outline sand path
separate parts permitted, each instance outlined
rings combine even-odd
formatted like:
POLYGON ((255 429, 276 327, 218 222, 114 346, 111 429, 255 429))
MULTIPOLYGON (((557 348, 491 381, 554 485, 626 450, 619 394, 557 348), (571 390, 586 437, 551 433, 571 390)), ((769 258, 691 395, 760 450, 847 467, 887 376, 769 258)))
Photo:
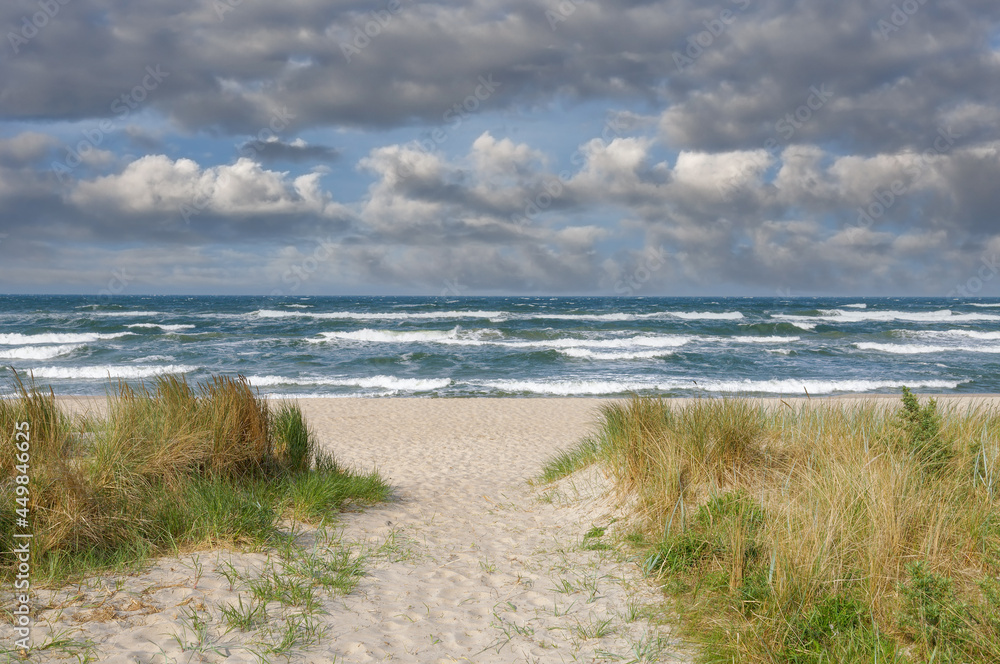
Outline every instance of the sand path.
MULTIPOLYGON (((377 468, 395 487, 394 501, 342 516, 342 538, 374 553, 358 586, 348 596, 322 592, 312 619, 322 637, 314 644, 287 650, 293 662, 506 662, 683 661, 667 627, 655 625, 643 609, 659 599, 621 553, 582 545, 616 541, 609 536, 583 541, 588 530, 610 524, 610 505, 599 498, 605 483, 598 472, 584 473, 554 490, 526 483, 553 454, 576 443, 593 427, 599 399, 313 399, 300 402, 312 430, 341 462, 363 469, 377 468)), ((106 578, 50 596, 36 634, 71 628, 76 642, 89 642, 88 652, 106 662, 257 662, 263 641, 281 641, 280 627, 247 632, 225 629, 220 609, 249 599, 245 584, 231 584, 221 572, 227 564, 250 573, 270 568, 273 554, 203 552, 159 561, 143 573, 123 579, 106 578)), ((272 623, 288 625, 287 612, 268 605, 272 623)), ((36 653, 40 661, 58 661, 58 648, 36 653)), ((273 661, 284 661, 286 656, 264 655, 273 661)))
POLYGON ((395 529, 411 542, 415 559, 378 568, 344 604, 360 618, 338 626, 335 650, 347 654, 349 661, 478 662, 551 662, 608 660, 614 654, 637 660, 643 639, 655 641, 655 634, 642 619, 629 622, 629 604, 654 599, 647 593, 632 596, 627 587, 642 584, 631 568, 613 561, 614 556, 581 550, 583 535, 593 526, 608 526, 608 520, 590 500, 565 501, 566 493, 549 505, 539 499, 541 492, 525 484, 554 453, 579 441, 592 427, 599 401, 574 399, 399 400, 359 402, 340 409, 336 403, 313 413, 312 403, 304 403, 305 413, 341 459, 362 467, 374 463, 396 486, 398 502, 347 517, 348 534, 379 540, 395 529), (611 632, 602 638, 592 638, 604 630, 611 632))

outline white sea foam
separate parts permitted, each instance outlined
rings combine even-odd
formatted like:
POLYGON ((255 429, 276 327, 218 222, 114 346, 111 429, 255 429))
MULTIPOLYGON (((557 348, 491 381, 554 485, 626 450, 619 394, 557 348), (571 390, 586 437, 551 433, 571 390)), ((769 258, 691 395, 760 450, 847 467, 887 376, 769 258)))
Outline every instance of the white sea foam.
POLYGON ((820 315, 812 316, 807 316, 788 314, 772 314, 772 318, 787 321, 794 324, 803 323, 814 323, 818 321, 835 323, 880 322, 890 322, 894 321, 936 323, 1000 320, 1000 315, 971 313, 969 314, 955 313, 948 309, 926 312, 912 312, 891 310, 881 311, 846 311, 842 309, 820 310, 820 315))
POLYGON ((131 328, 137 328, 146 329, 159 328, 166 332, 175 332, 188 329, 192 329, 196 327, 195 325, 187 324, 167 324, 145 323, 128 324, 126 327, 131 328))
POLYGON ((795 342, 801 339, 797 336, 767 336, 763 337, 745 336, 735 336, 733 337, 721 337, 720 340, 742 343, 774 343, 795 342))
POLYGON ((198 370, 198 366, 180 365, 150 366, 141 365, 100 365, 96 366, 76 367, 43 367, 30 370, 36 378, 59 379, 104 379, 111 378, 140 379, 165 374, 175 374, 192 372, 198 370))
POLYGON ((279 318, 302 317, 322 319, 363 320, 455 319, 505 319, 510 315, 506 312, 498 311, 445 311, 411 312, 336 312, 289 311, 267 310, 256 310, 249 315, 261 318, 279 318))
POLYGON ((856 303, 854 304, 850 304, 842 305, 846 308, 862 309, 866 309, 868 304, 864 303, 856 303))
POLYGON ((174 356, 164 355, 152 355, 144 357, 134 359, 134 363, 151 362, 170 362, 175 361, 176 358, 174 356))
POLYGON ((640 320, 661 319, 672 317, 688 320, 738 320, 744 317, 741 312, 684 312, 668 311, 637 314, 620 312, 597 314, 568 314, 537 312, 526 313, 498 311, 462 311, 458 310, 413 312, 335 312, 289 311, 262 309, 249 314, 259 318, 278 318, 301 317, 320 319, 363 320, 416 320, 485 319, 493 321, 520 320, 549 320, 623 322, 640 320))
MULTIPOLYGON (((307 340, 316 343, 334 341, 370 342, 375 343, 409 343, 418 342, 429 343, 434 342, 445 343, 451 341, 459 341, 459 327, 448 331, 430 330, 402 331, 398 330, 379 330, 366 328, 361 330, 350 332, 324 332, 320 334, 320 338, 311 338, 307 340)), ((466 339, 471 342, 477 341, 467 335, 466 339)))
POLYGON ((734 320, 743 319, 744 315, 738 311, 733 312, 723 312, 719 313, 713 312, 667 312, 672 316, 687 320, 734 320))
POLYGON ((399 378, 394 376, 380 375, 369 377, 351 377, 335 378, 313 377, 296 378, 270 375, 262 376, 248 376, 247 379, 251 385, 261 387, 285 385, 306 386, 338 386, 403 391, 428 391, 445 388, 453 382, 447 378, 399 378))
POLYGON ((951 352, 987 353, 1000 353, 1000 346, 950 346, 915 344, 888 344, 865 342, 853 343, 856 348, 863 350, 872 350, 896 354, 921 354, 951 352))
POLYGON ((875 390, 897 388, 905 384, 914 388, 955 389, 961 382, 942 380, 919 380, 901 379, 897 381, 862 380, 796 380, 792 379, 757 381, 752 380, 730 381, 708 380, 698 381, 673 379, 666 381, 567 380, 546 381, 512 380, 483 381, 478 385, 492 391, 521 392, 567 396, 583 395, 617 394, 638 391, 699 391, 713 393, 752 393, 804 395, 807 391, 811 395, 841 392, 870 392, 875 390))
POLYGON ((958 329, 952 330, 920 330, 916 331, 906 330, 894 330, 895 333, 905 336, 929 339, 954 338, 959 338, 983 340, 996 340, 1000 339, 1000 332, 994 331, 991 332, 985 331, 958 329))
POLYGON ((47 360, 62 356, 68 355, 82 347, 82 344, 66 344, 62 345, 49 346, 41 345, 32 345, 13 348, 9 350, 0 351, 0 359, 20 359, 47 360))
POLYGON ((416 342, 472 346, 497 346, 509 348, 534 348, 543 349, 588 348, 622 349, 635 348, 670 348, 682 346, 691 341, 694 337, 682 335, 645 335, 621 338, 601 339, 561 338, 545 340, 506 340, 499 330, 491 329, 465 330, 457 327, 448 331, 429 330, 407 331, 365 329, 352 332, 324 332, 308 341, 316 343, 342 341, 382 343, 412 343, 416 342))
POLYGON ((113 339, 135 334, 131 332, 123 332, 119 333, 42 333, 29 335, 17 333, 0 334, 0 345, 52 344, 88 343, 101 340, 113 339))
POLYGON ((603 352, 593 351, 583 348, 568 348, 559 350, 559 352, 570 357, 581 359, 600 360, 625 360, 650 359, 669 356, 673 354, 673 351, 665 350, 640 351, 630 352, 603 352))
POLYGON ((996 308, 1000 307, 1000 303, 964 303, 972 306, 986 308, 996 308))

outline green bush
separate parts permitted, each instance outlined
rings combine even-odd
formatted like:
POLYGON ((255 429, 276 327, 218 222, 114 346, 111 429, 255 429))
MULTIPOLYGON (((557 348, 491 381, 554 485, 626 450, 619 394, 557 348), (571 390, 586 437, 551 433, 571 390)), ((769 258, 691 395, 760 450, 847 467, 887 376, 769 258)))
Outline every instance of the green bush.
POLYGON ((902 387, 902 406, 898 413, 903 425, 906 445, 910 453, 932 472, 941 472, 955 454, 941 432, 942 419, 937 410, 936 399, 930 399, 926 405, 921 407, 916 396, 906 387, 902 387))

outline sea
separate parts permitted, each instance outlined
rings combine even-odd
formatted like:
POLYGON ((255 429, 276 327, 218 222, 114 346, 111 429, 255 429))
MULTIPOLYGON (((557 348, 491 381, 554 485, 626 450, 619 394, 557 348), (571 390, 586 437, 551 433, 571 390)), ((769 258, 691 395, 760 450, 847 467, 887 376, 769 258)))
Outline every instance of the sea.
POLYGON ((156 376, 176 374, 195 384, 217 375, 243 376, 266 397, 619 397, 631 394, 689 397, 748 396, 814 396, 861 393, 897 394, 904 385, 920 393, 1000 393, 1000 299, 960 300, 940 298, 592 297, 408 297, 95 296, 9 295, 0 298, 0 396, 14 392, 14 373, 60 395, 104 395, 119 382, 151 385, 156 376))

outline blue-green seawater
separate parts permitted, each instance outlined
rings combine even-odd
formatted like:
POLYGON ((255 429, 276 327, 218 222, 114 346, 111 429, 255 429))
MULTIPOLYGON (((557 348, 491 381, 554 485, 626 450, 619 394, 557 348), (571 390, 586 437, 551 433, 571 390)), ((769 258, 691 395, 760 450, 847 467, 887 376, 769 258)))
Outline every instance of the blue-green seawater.
MULTIPOLYGON (((961 300, 938 298, 772 298, 368 297, 0 296, 0 363, 61 394, 105 394, 109 384, 121 380, 137 384, 161 374, 183 374, 194 384, 213 374, 243 375, 265 395, 294 396, 619 396, 634 393, 670 396, 896 393, 903 384, 923 393, 1000 393, 1000 299, 961 300)), ((7 368, 0 395, 13 391, 12 372, 7 368)))

